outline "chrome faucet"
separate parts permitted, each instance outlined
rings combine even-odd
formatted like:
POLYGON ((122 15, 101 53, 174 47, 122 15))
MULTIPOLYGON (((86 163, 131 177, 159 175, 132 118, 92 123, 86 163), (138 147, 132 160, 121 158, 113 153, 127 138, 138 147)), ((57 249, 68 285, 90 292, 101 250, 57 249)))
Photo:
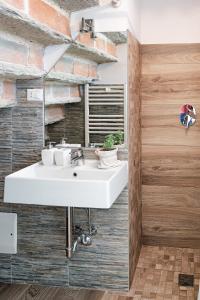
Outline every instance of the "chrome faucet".
POLYGON ((80 166, 84 164, 85 160, 84 156, 83 149, 72 149, 71 152, 71 166, 80 166))

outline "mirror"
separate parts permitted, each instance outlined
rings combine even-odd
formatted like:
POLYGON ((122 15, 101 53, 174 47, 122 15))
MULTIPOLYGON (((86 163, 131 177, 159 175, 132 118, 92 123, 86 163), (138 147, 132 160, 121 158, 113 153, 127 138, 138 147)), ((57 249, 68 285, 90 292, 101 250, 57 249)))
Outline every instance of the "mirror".
POLYGON ((103 144, 105 137, 110 134, 114 134, 123 135, 122 147, 127 144, 127 98, 126 94, 127 76, 127 32, 115 33, 97 33, 95 39, 91 38, 90 34, 85 33, 81 33, 77 40, 75 45, 74 42, 57 62, 45 78, 45 139, 46 143, 50 141, 59 144, 62 140, 69 144, 77 144, 83 147, 96 146, 103 144), (102 48, 106 45, 106 49, 102 48))

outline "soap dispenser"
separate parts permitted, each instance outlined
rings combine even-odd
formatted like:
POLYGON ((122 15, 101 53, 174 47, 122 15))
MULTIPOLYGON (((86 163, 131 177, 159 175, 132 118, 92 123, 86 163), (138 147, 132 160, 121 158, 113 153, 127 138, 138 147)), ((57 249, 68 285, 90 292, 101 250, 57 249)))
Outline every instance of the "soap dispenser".
POLYGON ((68 146, 70 145, 66 143, 67 138, 62 138, 61 143, 56 147, 60 148, 55 151, 55 164, 58 166, 64 166, 62 167, 70 166, 71 156, 71 150, 68 146))
POLYGON ((66 145, 67 138, 63 137, 61 140, 61 145, 66 145))
POLYGON ((55 149, 53 145, 56 143, 53 142, 49 142, 48 147, 48 148, 42 150, 41 157, 42 155, 42 161, 43 165, 47 166, 51 166, 55 164, 55 149))
POLYGON ((61 147, 61 149, 64 148, 68 148, 70 145, 66 142, 67 140, 67 138, 63 137, 60 142, 60 143, 55 146, 60 149, 61 147))

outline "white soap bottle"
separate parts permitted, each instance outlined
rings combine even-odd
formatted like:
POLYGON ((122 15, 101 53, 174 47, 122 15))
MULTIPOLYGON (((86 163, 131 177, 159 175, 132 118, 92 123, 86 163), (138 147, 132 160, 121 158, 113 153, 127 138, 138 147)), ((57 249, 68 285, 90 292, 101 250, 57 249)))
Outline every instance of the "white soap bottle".
POLYGON ((62 138, 60 144, 55 145, 59 148, 67 148, 71 145, 66 142, 67 140, 67 138, 62 138))
POLYGON ((66 149, 67 148, 63 149, 57 149, 55 152, 55 162, 57 166, 61 166, 65 167, 70 165, 70 161, 71 157, 70 152, 71 154, 71 149, 66 149))
POLYGON ((55 150, 56 150, 53 146, 54 143, 52 142, 50 142, 47 149, 43 149, 41 155, 42 157, 42 161, 43 165, 47 166, 51 166, 55 164, 55 150))

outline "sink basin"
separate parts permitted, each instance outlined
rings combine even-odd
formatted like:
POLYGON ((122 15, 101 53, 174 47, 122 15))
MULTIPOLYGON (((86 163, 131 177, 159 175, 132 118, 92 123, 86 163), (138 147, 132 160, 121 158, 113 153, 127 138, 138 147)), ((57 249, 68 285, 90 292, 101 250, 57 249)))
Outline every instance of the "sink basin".
POLYGON ((41 162, 32 165, 10 175, 5 178, 4 202, 11 203, 55 206, 97 208, 106 209, 110 208, 127 184, 128 180, 127 162, 122 161, 120 166, 108 170, 97 169, 98 161, 92 160, 86 160, 85 165, 80 167, 66 167, 50 166, 52 167, 43 166, 41 162))

